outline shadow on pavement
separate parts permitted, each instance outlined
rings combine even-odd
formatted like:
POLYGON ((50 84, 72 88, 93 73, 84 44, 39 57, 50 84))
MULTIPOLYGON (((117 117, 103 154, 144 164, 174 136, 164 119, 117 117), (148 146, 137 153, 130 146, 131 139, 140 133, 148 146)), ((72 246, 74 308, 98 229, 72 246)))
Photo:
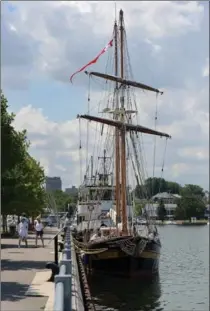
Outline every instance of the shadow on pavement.
MULTIPOLYGON (((18 239, 16 243, 17 244, 8 244, 10 243, 6 244, 7 243, 1 244, 1 249, 12 249, 16 248, 17 250, 18 246, 18 239)), ((28 244, 28 247, 26 248, 35 248, 35 244, 33 245, 28 244)), ((25 244, 26 243, 22 242, 21 246, 20 250, 21 249, 25 248, 25 244)))
POLYGON ((6 259, 2 259, 1 262, 1 271, 5 271, 6 270, 10 271, 23 270, 29 270, 34 269, 39 270, 46 269, 45 265, 46 267, 47 260, 43 261, 25 260, 18 261, 6 259))
POLYGON ((22 299, 25 298, 25 293, 27 290, 28 289, 28 285, 15 282, 1 282, 1 301, 17 301, 22 299), (16 293, 18 294, 15 294, 16 293))

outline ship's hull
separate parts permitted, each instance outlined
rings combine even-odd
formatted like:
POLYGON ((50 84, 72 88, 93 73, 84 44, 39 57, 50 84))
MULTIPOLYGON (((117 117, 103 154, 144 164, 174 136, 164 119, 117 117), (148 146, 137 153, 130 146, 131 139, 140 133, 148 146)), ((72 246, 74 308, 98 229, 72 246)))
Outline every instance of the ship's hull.
POLYGON ((95 245, 96 253, 94 253, 94 249, 91 249, 92 254, 84 254, 84 262, 88 270, 94 273, 98 272, 107 274, 124 276, 131 277, 147 276, 151 276, 158 273, 159 269, 159 260, 161 247, 160 242, 148 241, 145 246, 143 250, 139 246, 139 242, 141 245, 141 239, 131 242, 136 243, 136 249, 133 254, 129 254, 123 250, 120 246, 113 248, 114 244, 109 244, 113 247, 110 247, 105 251, 97 253, 101 248, 106 246, 104 242, 103 245, 95 245))

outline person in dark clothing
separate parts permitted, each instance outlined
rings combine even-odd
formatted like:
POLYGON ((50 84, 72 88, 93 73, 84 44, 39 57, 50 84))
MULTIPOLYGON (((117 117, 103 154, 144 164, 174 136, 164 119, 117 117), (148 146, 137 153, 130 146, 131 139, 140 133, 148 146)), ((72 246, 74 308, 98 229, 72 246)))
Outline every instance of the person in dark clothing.
POLYGON ((100 227, 107 227, 107 225, 103 222, 102 222, 100 227))

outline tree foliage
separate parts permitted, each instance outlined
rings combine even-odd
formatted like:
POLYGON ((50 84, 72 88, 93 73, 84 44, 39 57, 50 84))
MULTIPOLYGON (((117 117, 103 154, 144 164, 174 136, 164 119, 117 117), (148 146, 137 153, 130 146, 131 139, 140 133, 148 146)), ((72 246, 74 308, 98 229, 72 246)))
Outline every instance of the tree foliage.
POLYGON ((190 197, 193 196, 194 196, 201 199, 204 198, 205 194, 205 191, 200 186, 192 184, 187 184, 183 187, 182 187, 181 191, 181 195, 190 197))
POLYGON ((175 211, 175 218, 178 220, 191 220, 192 217, 196 217, 197 219, 201 219, 205 216, 204 215, 206 208, 205 203, 195 195, 183 195, 181 199, 179 201, 177 207, 175 211))
POLYGON ((1 90, 1 128, 2 148, 1 152, 2 160, 2 193, 1 198, 2 202, 2 206, 1 210, 3 215, 15 214, 19 215, 24 212, 26 212, 28 216, 34 216, 41 212, 45 204, 45 192, 43 187, 45 178, 44 171, 38 162, 29 155, 28 151, 29 145, 29 141, 27 140, 26 131, 19 132, 14 129, 13 123, 15 115, 8 112, 8 102, 1 90))
POLYGON ((139 216, 142 215, 142 212, 144 205, 140 203, 136 202, 135 204, 135 208, 134 212, 135 216, 139 216))
POLYGON ((70 195, 65 192, 64 192, 61 190, 56 190, 51 193, 54 198, 56 205, 58 211, 69 212, 72 214, 75 207, 75 204, 77 200, 77 196, 70 195))
POLYGON ((175 182, 170 181, 166 181, 165 179, 156 177, 152 178, 151 177, 145 180, 145 184, 142 186, 136 186, 135 191, 136 198, 137 197, 141 199, 144 198, 145 188, 147 192, 147 193, 150 198, 155 195, 161 192, 166 192, 174 194, 185 195, 194 195, 200 198, 204 198, 205 194, 205 192, 200 186, 191 184, 188 184, 182 187, 181 185, 175 182))

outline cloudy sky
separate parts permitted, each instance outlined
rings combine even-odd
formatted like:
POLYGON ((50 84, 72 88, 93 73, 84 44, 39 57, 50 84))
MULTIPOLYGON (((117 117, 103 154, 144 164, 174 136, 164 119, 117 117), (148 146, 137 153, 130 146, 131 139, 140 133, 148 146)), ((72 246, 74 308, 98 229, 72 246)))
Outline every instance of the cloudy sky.
MULTIPOLYGON (((72 73, 95 57, 111 38, 114 20, 114 2, 86 1, 3 1, 2 7, 1 48, 2 89, 8 99, 11 111, 16 113, 15 125, 18 130, 26 128, 31 142, 31 152, 41 163, 49 176, 62 176, 63 188, 79 183, 79 167, 78 146, 79 142, 77 114, 85 112, 87 105, 87 88, 88 82, 83 74, 76 76, 73 85, 69 83, 69 78, 72 73)), ((124 9, 127 35, 133 73, 136 80, 165 90, 165 92, 158 104, 158 128, 172 135, 167 150, 165 178, 182 183, 196 183, 209 190, 209 22, 209 10, 207 1, 161 1, 147 2, 117 1, 117 9, 124 9)), ((142 125, 154 126, 155 97, 140 96, 141 104, 142 125)), ((107 52, 92 69, 97 70, 104 70, 108 56, 107 52)), ((99 97, 99 90, 93 87, 91 97, 95 102, 99 97)))

